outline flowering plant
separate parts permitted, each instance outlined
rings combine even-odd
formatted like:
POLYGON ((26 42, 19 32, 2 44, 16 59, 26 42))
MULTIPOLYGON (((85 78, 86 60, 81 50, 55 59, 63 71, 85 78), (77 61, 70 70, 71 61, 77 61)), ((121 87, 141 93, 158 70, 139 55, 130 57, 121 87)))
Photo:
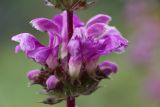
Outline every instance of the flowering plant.
POLYGON ((55 16, 51 19, 43 18, 37 18, 32 20, 31 23, 33 27, 42 32, 46 32, 49 38, 49 42, 47 46, 40 43, 32 34, 28 33, 23 33, 13 36, 12 40, 19 43, 15 49, 16 53, 22 51, 26 54, 27 58, 31 59, 38 63, 42 65, 42 69, 38 69, 32 70, 27 74, 28 79, 30 80, 32 84, 38 84, 42 86, 45 91, 43 92, 51 97, 43 101, 43 103, 48 104, 53 104, 61 102, 63 100, 67 99, 68 103, 68 107, 74 107, 74 103, 75 97, 78 97, 80 95, 89 95, 95 91, 99 88, 98 84, 102 79, 109 78, 109 75, 117 72, 117 65, 109 61, 99 62, 98 59, 102 56, 110 54, 114 52, 119 53, 123 52, 126 47, 128 42, 115 27, 108 25, 111 20, 110 16, 102 14, 97 15, 93 17, 85 24, 78 16, 74 14, 72 10, 67 10, 55 16))

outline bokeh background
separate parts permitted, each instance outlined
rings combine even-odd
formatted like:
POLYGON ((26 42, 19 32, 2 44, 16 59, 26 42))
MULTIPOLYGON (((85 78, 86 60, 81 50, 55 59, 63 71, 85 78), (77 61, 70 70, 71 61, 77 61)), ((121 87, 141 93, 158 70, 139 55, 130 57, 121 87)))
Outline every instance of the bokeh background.
MULTIPOLYGON (((81 16, 82 20, 87 21, 91 17, 97 14, 102 13, 111 15, 113 19, 110 24, 117 27, 122 33, 129 41, 129 46, 125 53, 120 55, 114 54, 104 57, 101 60, 107 59, 116 62, 119 66, 119 71, 116 75, 112 75, 111 80, 103 80, 100 85, 103 86, 93 94, 89 96, 81 96, 77 99, 77 103, 78 107, 160 107, 160 55, 160 0, 95 0, 96 3, 91 6, 87 9, 76 12, 81 16)), ((48 107, 50 106, 39 103, 42 100, 48 96, 38 94, 37 92, 41 89, 39 86, 28 87, 28 81, 26 77, 26 73, 31 69, 40 68, 40 66, 31 61, 27 59, 23 53, 17 54, 14 53, 14 47, 17 44, 11 41, 11 37, 16 34, 23 32, 29 32, 33 34, 38 38, 44 43, 47 43, 47 37, 45 33, 39 32, 32 28, 29 23, 33 18, 42 17, 46 17, 51 18, 55 14, 60 12, 56 10, 45 6, 41 0, 0 0, 0 107, 48 107)), ((52 106, 55 107, 65 107, 65 102, 52 106)))

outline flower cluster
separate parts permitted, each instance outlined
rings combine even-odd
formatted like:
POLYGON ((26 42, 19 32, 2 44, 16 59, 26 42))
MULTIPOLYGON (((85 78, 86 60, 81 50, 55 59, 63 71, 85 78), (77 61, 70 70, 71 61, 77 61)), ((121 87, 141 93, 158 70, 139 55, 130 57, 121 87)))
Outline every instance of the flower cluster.
POLYGON ((47 46, 42 44, 31 34, 27 33, 23 33, 13 36, 12 40, 20 43, 15 48, 16 54, 20 51, 24 51, 27 57, 42 65, 42 69, 39 70, 37 69, 30 71, 27 75, 28 79, 33 83, 31 84, 37 84, 41 85, 44 89, 46 94, 50 95, 52 97, 48 99, 43 103, 52 104, 57 103, 61 101, 67 97, 67 96, 71 96, 76 97, 80 95, 86 95, 90 94, 96 90, 100 81, 105 78, 109 78, 109 75, 117 72, 117 65, 109 61, 105 61, 98 64, 99 57, 110 54, 114 52, 119 53, 123 52, 127 46, 128 42, 125 38, 123 38, 120 32, 114 27, 108 25, 111 20, 110 16, 102 14, 97 15, 90 19, 86 24, 80 20, 80 18, 76 15, 73 16, 73 35, 69 39, 67 28, 67 15, 66 10, 60 14, 55 16, 51 19, 43 18, 38 18, 31 21, 32 26, 38 30, 42 32, 46 32, 49 37, 49 43, 47 46))

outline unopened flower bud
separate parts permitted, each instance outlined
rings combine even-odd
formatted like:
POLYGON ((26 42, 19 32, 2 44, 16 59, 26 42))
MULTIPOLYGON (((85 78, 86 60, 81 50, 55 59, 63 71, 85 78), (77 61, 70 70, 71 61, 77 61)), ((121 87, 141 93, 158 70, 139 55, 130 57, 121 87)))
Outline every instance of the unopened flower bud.
POLYGON ((39 75, 41 71, 36 69, 34 70, 32 70, 27 73, 27 78, 32 81, 34 81, 39 75))
POLYGON ((116 64, 109 61, 105 61, 100 64, 99 65, 100 70, 104 73, 106 77, 110 75, 112 73, 116 73, 117 71, 117 65, 116 64))
POLYGON ((53 75, 49 77, 46 82, 47 87, 49 90, 54 89, 59 81, 56 76, 53 75))

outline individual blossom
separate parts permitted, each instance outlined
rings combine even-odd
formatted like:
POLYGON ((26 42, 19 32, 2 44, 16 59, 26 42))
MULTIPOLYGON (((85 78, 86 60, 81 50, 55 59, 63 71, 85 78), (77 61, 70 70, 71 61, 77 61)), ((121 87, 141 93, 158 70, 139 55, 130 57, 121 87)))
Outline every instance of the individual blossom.
POLYGON ((69 50, 71 57, 69 61, 69 72, 71 76, 77 76, 81 73, 80 69, 81 71, 82 66, 86 66, 84 67, 86 68, 88 73, 95 73, 95 71, 98 65, 98 60, 101 56, 110 54, 110 53, 114 52, 119 53, 123 52, 126 47, 127 47, 128 41, 124 38, 122 36, 120 32, 114 27, 108 25, 108 24, 111 19, 112 18, 106 15, 100 14, 90 19, 85 26, 76 28, 71 39, 68 44, 69 50))
MULTIPOLYGON (((13 40, 20 43, 18 44, 20 45, 17 45, 15 50, 16 52, 23 51, 25 52, 26 56, 30 59, 34 60, 34 61, 43 65, 47 65, 49 68, 54 69, 55 65, 57 64, 58 52, 58 48, 56 46, 52 46, 52 44, 50 44, 47 46, 41 44, 32 34, 26 33, 22 33, 12 37, 12 41, 13 40)), ((51 39, 50 41, 52 41, 51 39)))
MULTIPOLYGON (((48 34, 49 38, 49 42, 48 46, 46 46, 40 43, 32 34, 26 33, 22 33, 12 37, 12 40, 21 43, 15 47, 16 54, 17 53, 21 50, 25 52, 26 56, 31 59, 32 59, 37 62, 44 65, 47 65, 53 69, 57 62, 58 54, 58 47, 62 40, 65 45, 67 41, 68 43, 67 32, 65 31, 66 29, 66 25, 64 25, 65 21, 64 19, 65 19, 66 12, 62 12, 64 13, 57 15, 52 18, 54 19, 40 18, 34 19, 30 22, 33 26, 33 27, 42 32, 46 32, 48 34)), ((83 25, 83 22, 81 22, 78 16, 74 16, 74 23, 75 27, 83 25)), ((65 47, 67 46, 62 46, 62 48, 65 47)), ((61 53, 66 53, 64 52, 63 52, 61 53)))
POLYGON ((106 61, 99 63, 99 58, 102 56, 108 55, 114 52, 117 53, 123 53, 128 44, 128 41, 121 34, 116 27, 109 26, 109 22, 111 21, 111 17, 107 15, 101 14, 95 16, 89 20, 86 24, 80 20, 80 19, 77 15, 73 14, 73 36, 71 31, 69 32, 67 20, 67 10, 55 16, 51 19, 45 18, 38 18, 34 19, 30 22, 34 28, 40 31, 48 34, 49 41, 48 45, 44 45, 39 42, 32 34, 26 33, 22 33, 12 37, 12 40, 20 43, 16 46, 15 50, 17 54, 19 51, 23 51, 29 59, 31 59, 43 66, 40 70, 34 70, 30 71, 27 75, 28 79, 31 80, 32 84, 38 84, 42 86, 45 94, 51 96, 42 103, 49 104, 54 104, 60 102, 68 97, 72 99, 72 98, 77 97, 81 95, 88 95, 92 93, 98 89, 98 85, 102 79, 108 78, 112 73, 117 73, 117 65, 110 61, 106 61))
MULTIPOLYGON (((68 52, 67 52, 66 48, 68 41, 69 37, 68 39, 67 24, 67 19, 66 15, 67 17, 67 12, 65 11, 60 14, 56 15, 51 19, 45 18, 38 18, 34 19, 29 23, 31 23, 33 27, 42 32, 47 32, 50 38, 50 40, 52 40, 52 42, 54 42, 54 44, 59 45, 59 41, 60 42, 62 43, 61 56, 62 58, 66 57, 68 52), (55 38, 55 40, 53 41, 54 40, 51 39, 55 38)), ((83 26, 84 24, 77 15, 74 15, 73 18, 73 26, 74 28, 77 27, 83 26)), ((49 43, 52 44, 53 44, 53 43, 49 43)))

